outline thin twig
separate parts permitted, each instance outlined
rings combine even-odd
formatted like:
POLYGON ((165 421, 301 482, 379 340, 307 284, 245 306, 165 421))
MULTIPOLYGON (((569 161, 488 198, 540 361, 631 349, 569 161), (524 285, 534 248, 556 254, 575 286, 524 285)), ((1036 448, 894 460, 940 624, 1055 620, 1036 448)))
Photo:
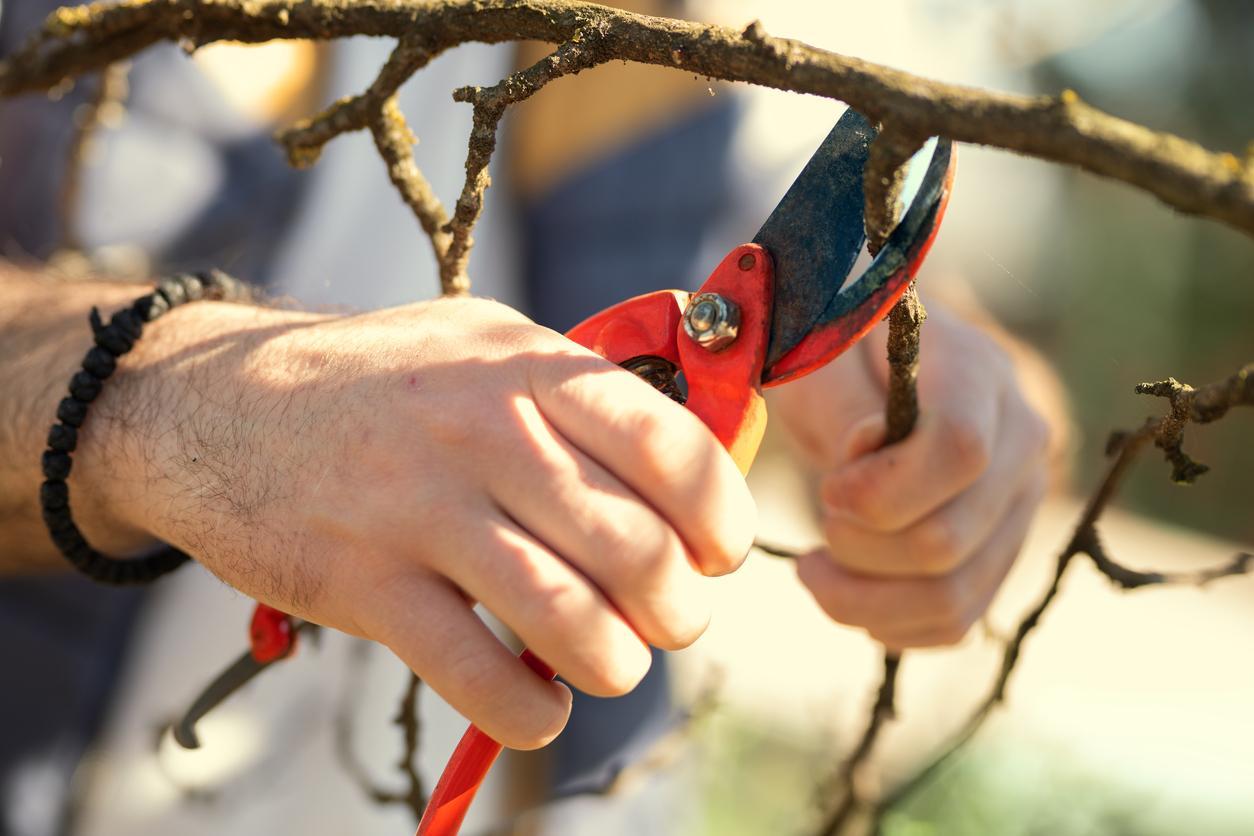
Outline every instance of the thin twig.
POLYGON ((121 120, 125 101, 129 93, 129 62, 120 62, 108 66, 100 72, 98 82, 91 98, 76 109, 74 115, 74 130, 70 143, 58 198, 58 212, 61 224, 61 250, 82 251, 83 243, 78 221, 83 176, 100 128, 114 126, 121 120))
MULTIPOLYGON (((395 96, 391 96, 383 103, 381 111, 371 118, 369 127, 377 150, 386 163, 389 178, 413 213, 431 242, 437 261, 442 261, 449 249, 449 236, 445 229, 448 221, 446 211, 414 160, 412 148, 416 140, 398 106, 395 96)), ((444 295, 457 295, 462 289, 441 285, 444 295)))
POLYGON ((1219 579, 1250 573, 1254 556, 1248 553, 1238 553, 1227 563, 1199 570, 1183 572, 1143 571, 1124 566, 1110 557, 1095 529, 1090 529, 1083 550, 1097 570, 1121 589, 1127 591, 1155 585, 1167 585, 1204 587, 1219 579))
POLYGON ((1152 442, 1161 447, 1172 446, 1179 452, 1186 423, 1209 423, 1222 417, 1232 406, 1254 406, 1254 363, 1227 378, 1196 391, 1173 380, 1139 385, 1136 391, 1170 398, 1173 410, 1160 419, 1150 419, 1135 431, 1113 434, 1107 450, 1115 457, 1083 511, 1071 539, 1058 558, 1051 583, 1039 602, 1024 616, 1003 652, 1001 666, 989 692, 943 749, 916 772, 876 803, 875 819, 934 777, 976 734, 994 709, 1005 702, 1009 682, 1022 656, 1024 644, 1058 596, 1062 578, 1079 554, 1087 555, 1099 571, 1125 590, 1168 584, 1204 585, 1220 578, 1248 574, 1254 571, 1254 556, 1242 553, 1224 565, 1189 573, 1136 572, 1114 562, 1106 552, 1097 534, 1097 521, 1115 497, 1135 458, 1152 442))
POLYGON ((401 37, 376 78, 365 92, 338 100, 325 110, 276 133, 274 139, 283 146, 290 164, 297 168, 305 168, 316 162, 325 144, 341 134, 366 129, 384 110, 388 101, 394 97, 400 86, 437 56, 441 51, 431 47, 420 36, 411 34, 401 37))
POLYGON ((513 834, 531 832, 525 825, 537 816, 549 811, 559 803, 581 797, 621 797, 642 786, 646 777, 653 777, 677 763, 691 746, 694 728, 712 715, 718 707, 718 697, 722 681, 721 672, 715 671, 713 676, 701 686, 692 702, 678 710, 664 731, 639 755, 601 780, 584 781, 554 793, 540 805, 523 810, 483 834, 513 834))
POLYGON ((553 80, 588 69, 610 58, 602 49, 598 30, 590 28, 579 32, 552 53, 526 69, 513 74, 493 87, 465 87, 454 92, 454 100, 473 104, 473 124, 465 167, 466 179, 451 220, 442 230, 451 235, 448 249, 440 265, 442 284, 446 292, 468 292, 469 284, 466 267, 473 242, 471 233, 482 211, 484 195, 491 182, 488 167, 496 147, 499 123, 509 106, 526 100, 553 80))
MULTIPOLYGON (((927 314, 912 284, 890 313, 887 347, 889 374, 885 411, 886 431, 884 446, 900 443, 912 432, 918 418, 917 379, 921 332, 927 314)), ((887 240, 901 212, 901 193, 904 186, 906 164, 923 143, 923 137, 890 123, 884 126, 870 148, 864 179, 865 219, 869 251, 876 254, 887 240)), ((841 833, 850 820, 865 804, 857 789, 859 771, 869 760, 884 726, 897 717, 895 702, 902 655, 885 648, 880 679, 860 738, 837 771, 834 788, 837 805, 818 832, 825 834, 841 833)))
POLYGON ((393 721, 401 729, 404 742, 404 750, 397 764, 398 768, 406 780, 408 789, 404 796, 404 801, 414 815, 416 821, 420 820, 427 801, 427 795, 424 784, 418 770, 418 755, 420 740, 420 724, 418 710, 418 699, 423 681, 415 674, 410 671, 405 692, 393 721))
POLYGON ((336 758, 342 768, 367 798, 379 805, 403 804, 413 813, 416 822, 420 819, 427 802, 425 787, 418 771, 417 757, 420 738, 420 729, 417 705, 422 680, 411 673, 407 681, 406 689, 393 722, 403 730, 404 751, 397 765, 407 784, 404 790, 387 789, 378 785, 358 759, 353 747, 354 729, 353 715, 357 704, 356 696, 360 693, 359 682, 373 645, 363 641, 354 643, 350 651, 349 667, 334 719, 334 747, 336 758))

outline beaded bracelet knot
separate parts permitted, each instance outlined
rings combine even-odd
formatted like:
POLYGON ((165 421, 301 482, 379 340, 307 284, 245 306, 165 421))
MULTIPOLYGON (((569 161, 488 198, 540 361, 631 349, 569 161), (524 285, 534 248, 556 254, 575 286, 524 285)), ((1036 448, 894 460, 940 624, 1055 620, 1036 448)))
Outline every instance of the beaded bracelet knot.
POLYGON ((45 479, 40 488, 40 503, 43 517, 54 544, 75 568, 98 582, 119 585, 148 583, 189 561, 189 555, 167 545, 158 552, 140 559, 117 559, 96 551, 83 536, 70 515, 68 478, 72 469, 72 454, 77 446, 78 432, 87 417, 90 405, 101 393, 104 382, 116 371, 118 359, 130 351, 143 332, 145 323, 152 322, 179 305, 200 300, 243 302, 252 299, 251 287, 216 269, 196 274, 180 274, 160 282, 154 291, 135 300, 131 305, 116 312, 106 325, 95 307, 89 317, 95 344, 84 356, 80 370, 73 375, 68 386, 69 394, 57 406, 57 422, 51 426, 42 458, 42 471, 45 479))

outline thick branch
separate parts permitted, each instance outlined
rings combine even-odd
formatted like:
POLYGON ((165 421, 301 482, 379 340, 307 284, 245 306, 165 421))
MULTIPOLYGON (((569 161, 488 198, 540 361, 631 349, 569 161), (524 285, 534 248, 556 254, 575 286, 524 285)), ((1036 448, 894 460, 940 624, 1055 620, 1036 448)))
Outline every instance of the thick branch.
POLYGON ((126 0, 119 4, 58 9, 20 51, 0 65, 0 96, 51 89, 63 79, 98 69, 161 40, 187 39, 193 46, 225 39, 256 43, 277 38, 324 39, 357 35, 390 36, 420 32, 433 53, 469 41, 492 43, 527 39, 566 44, 581 30, 595 29, 614 58, 672 67, 708 77, 747 82, 843 100, 880 122, 899 125, 919 135, 943 135, 959 141, 989 145, 1079 167, 1139 187, 1182 212, 1209 217, 1254 235, 1254 163, 1229 153, 1212 153, 1192 142, 1120 119, 1089 106, 1069 91, 1058 97, 1033 97, 986 91, 928 80, 898 70, 766 35, 758 24, 744 31, 632 14, 572 0, 335 0, 317 3, 276 0, 126 0))

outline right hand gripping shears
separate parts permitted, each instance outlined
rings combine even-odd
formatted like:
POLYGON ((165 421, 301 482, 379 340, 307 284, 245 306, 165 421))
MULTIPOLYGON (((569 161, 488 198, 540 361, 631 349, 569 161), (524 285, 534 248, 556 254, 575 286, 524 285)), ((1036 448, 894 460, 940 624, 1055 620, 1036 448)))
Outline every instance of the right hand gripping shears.
MULTIPOLYGON (((868 151, 877 131, 861 114, 848 109, 751 242, 734 248, 721 262, 696 294, 668 289, 626 300, 589 318, 566 333, 570 339, 642 377, 698 414, 745 473, 749 470, 765 429, 766 412, 761 390, 806 375, 829 362, 863 337, 905 292, 933 242, 946 206, 954 168, 951 142, 940 138, 915 199, 866 271, 848 287, 843 284, 865 243, 862 184, 868 151)), ((458 744, 436 786, 417 831, 418 836, 454 836, 502 746, 472 725, 458 744)), ((552 678, 555 672, 528 650, 520 658, 541 677, 552 678)))

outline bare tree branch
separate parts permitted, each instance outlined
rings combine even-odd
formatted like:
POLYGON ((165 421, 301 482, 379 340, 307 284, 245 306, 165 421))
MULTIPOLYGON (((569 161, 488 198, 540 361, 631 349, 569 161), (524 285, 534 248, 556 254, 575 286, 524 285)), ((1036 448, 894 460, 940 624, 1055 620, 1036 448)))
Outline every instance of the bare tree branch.
POLYGON ((1051 583, 1037 604, 1022 618, 1013 636, 1005 646, 1000 669, 989 692, 948 743, 919 770, 876 803, 876 818, 935 776, 979 730, 993 710, 1005 702, 1009 682, 1021 658, 1026 638, 1036 629, 1059 593, 1062 578, 1079 554, 1088 556, 1098 571, 1125 590, 1168 584, 1203 585, 1221 578, 1254 573, 1254 556, 1242 552, 1225 564, 1195 572, 1175 573, 1134 571, 1114 562, 1108 555, 1097 534, 1097 521, 1116 495, 1135 458, 1151 442, 1166 450, 1173 467, 1173 479, 1178 475, 1178 464, 1171 451, 1186 456, 1180 448, 1187 423, 1208 423, 1219 419, 1235 406, 1254 406, 1254 364, 1248 365, 1227 378, 1197 390, 1173 380, 1138 385, 1135 391, 1170 398, 1172 411, 1160 419, 1151 419, 1135 431, 1114 434, 1107 450, 1115 457, 1085 508, 1069 543, 1059 556, 1051 583))
MULTIPOLYGON (((446 211, 414 160, 412 148, 416 140, 407 124, 393 94, 384 102, 380 112, 371 117, 369 125, 376 147, 386 164, 389 178, 418 220, 420 225, 430 240, 438 263, 442 263, 448 253, 450 236, 446 230, 448 220, 446 211)), ((457 295, 465 292, 467 288, 444 283, 442 275, 442 294, 457 295)))
POLYGON ((396 766, 407 783, 404 790, 387 789, 378 785, 358 758, 354 750, 354 728, 353 715, 357 706, 357 698, 360 692, 359 684, 373 644, 363 641, 353 643, 350 653, 348 669, 334 719, 334 749, 336 758, 340 765, 367 798, 379 805, 399 804, 408 807, 417 823, 420 819, 427 802, 425 786, 419 773, 417 760, 420 740, 420 727, 418 711, 418 700, 421 688, 421 680, 411 672, 407 680, 406 689, 392 722, 402 729, 403 752, 396 766))
MULTIPOLYGON (((889 313, 889 332, 887 346, 889 377, 885 410, 886 424, 885 446, 897 443, 909 436, 918 420, 917 378, 922 323, 926 320, 926 312, 913 284, 889 313)), ((901 197, 908 161, 927 138, 905 129, 896 122, 884 125, 870 148, 864 179, 865 221, 869 252, 876 254, 888 239, 901 212, 901 197)), ((886 724, 896 718, 896 693, 902 655, 885 649, 881 677, 861 736, 838 770, 833 790, 839 801, 820 832, 827 834, 839 834, 848 824, 852 816, 865 806, 857 788, 858 772, 871 758, 880 734, 886 724)))
POLYGON ((316 4, 282 0, 130 0, 126 3, 65 8, 56 11, 19 51, 0 65, 0 96, 47 90, 69 77, 96 70, 161 40, 182 40, 192 47, 223 39, 254 43, 279 38, 325 39, 358 35, 397 36, 420 33, 423 49, 433 55, 460 43, 538 40, 560 45, 571 42, 579 32, 596 31, 606 53, 617 59, 667 66, 714 78, 746 82, 844 100, 872 118, 917 136, 943 135, 959 141, 989 145, 1079 167, 1141 188, 1180 211, 1214 219, 1254 235, 1254 163, 1230 153, 1213 153, 1192 142, 1111 116, 1085 103, 1072 90, 1055 97, 1030 97, 947 84, 766 34, 757 22, 743 31, 634 14, 571 0, 333 0, 316 4))
MULTIPOLYGON (((665 66, 712 78, 740 81, 843 100, 882 125, 865 173, 866 223, 872 252, 881 245, 897 218, 903 164, 928 135, 987 145, 1066 164, 1137 187, 1182 212, 1207 217, 1254 236, 1254 154, 1242 159, 1105 114, 1067 90, 1057 97, 1028 97, 941 83, 767 34, 758 22, 742 31, 635 14, 572 0, 140 0, 57 9, 21 49, 0 64, 0 97, 48 90, 69 78, 105 68, 163 40, 190 48, 225 39, 253 44, 279 38, 327 39, 362 35, 398 38, 396 48, 368 89, 296 124, 278 136, 294 166, 312 165, 328 140, 348 131, 369 130, 392 181, 430 239, 445 295, 468 292, 466 267, 486 189, 500 121, 509 106, 528 98, 554 79, 613 59, 665 66), (414 136, 395 99, 399 86, 443 51, 467 42, 497 43, 540 40, 557 46, 551 56, 489 88, 464 88, 455 95, 474 109, 463 188, 451 219, 413 159, 414 136)), ((947 748, 913 777, 873 806, 878 815, 929 777, 970 738, 1004 697, 1025 643, 1059 593, 1061 579, 1077 555, 1086 554, 1103 574, 1127 590, 1162 583, 1202 583, 1250 571, 1254 559, 1243 553, 1226 565, 1201 572, 1169 574, 1130 570, 1110 558, 1097 537, 1096 522, 1117 491, 1133 459, 1151 441, 1165 452, 1177 481, 1190 482, 1206 470, 1182 450, 1185 425, 1216 420, 1233 406, 1254 404, 1253 365, 1198 391, 1172 380, 1139 386, 1137 390, 1170 399, 1171 414, 1111 439, 1114 459, 1058 561, 1052 583, 1005 646, 1001 670, 988 695, 947 748)), ((887 444, 907 437, 918 415, 915 384, 923 310, 912 288, 890 315, 887 444)), ((869 759, 883 725, 892 717, 900 658, 886 653, 883 675, 862 736, 837 775, 845 794, 827 832, 839 831, 851 813, 869 806, 855 792, 855 772, 869 759)), ((404 802, 415 810, 423 791, 412 760, 418 737, 414 710, 419 684, 411 679, 397 719, 404 732, 407 793, 386 793, 362 784, 382 801, 404 802)))
POLYGON ((452 236, 446 256, 441 264, 442 283, 446 286, 469 287, 466 266, 473 241, 471 233, 481 213, 485 193, 491 182, 488 167, 497 142, 497 130, 507 107, 529 98, 551 81, 600 64, 612 57, 601 49, 603 44, 598 30, 590 27, 577 33, 554 52, 525 70, 515 73, 493 87, 465 87, 454 92, 455 100, 473 104, 473 125, 466 164, 466 179, 451 222, 444 228, 452 236))
POLYGON ((61 222, 61 249, 77 251, 82 249, 83 243, 78 226, 77 215, 81 196, 82 178, 99 128, 115 124, 122 118, 123 104, 129 93, 129 63, 119 62, 104 68, 100 73, 96 88, 89 100, 78 107, 74 114, 74 132, 71 139, 65 168, 58 197, 58 212, 61 222))

